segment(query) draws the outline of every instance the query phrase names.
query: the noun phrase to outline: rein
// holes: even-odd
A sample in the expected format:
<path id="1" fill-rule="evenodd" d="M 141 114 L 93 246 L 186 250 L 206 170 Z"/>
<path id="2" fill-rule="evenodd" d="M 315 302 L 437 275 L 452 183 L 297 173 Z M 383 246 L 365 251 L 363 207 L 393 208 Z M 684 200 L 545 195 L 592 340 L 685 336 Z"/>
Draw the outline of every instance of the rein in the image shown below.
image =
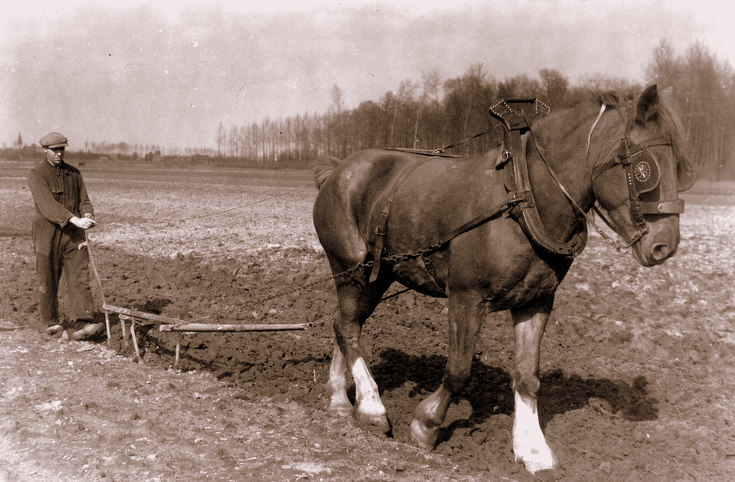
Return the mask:
<path id="1" fill-rule="evenodd" d="M 519 222 L 525 233 L 533 243 L 553 254 L 568 257 L 576 257 L 584 248 L 587 241 L 587 233 L 586 224 L 576 215 L 576 227 L 568 240 L 557 239 L 549 233 L 541 217 L 536 203 L 530 178 L 526 153 L 529 134 L 539 150 L 538 143 L 530 127 L 534 117 L 540 114 L 548 115 L 550 108 L 537 99 L 514 99 L 501 102 L 490 108 L 491 115 L 502 122 L 504 129 L 504 147 L 495 168 L 505 171 L 505 187 L 510 199 L 522 198 L 512 216 Z M 542 158 L 554 180 L 566 197 L 576 204 L 549 165 L 541 153 Z"/>
<path id="2" fill-rule="evenodd" d="M 618 251 L 631 247 L 643 234 L 639 237 L 637 237 L 627 245 L 622 245 L 616 242 L 616 240 L 607 234 L 595 221 L 594 217 L 587 212 L 575 201 L 561 182 L 545 157 L 539 148 L 536 137 L 529 125 L 529 131 L 533 139 L 536 150 L 552 178 L 570 203 L 602 237 L 607 242 Z M 588 138 L 587 156 L 589 156 L 589 142 L 592 136 L 592 132 L 605 110 L 604 103 L 601 110 L 593 125 Z M 605 216 L 601 215 L 601 217 L 610 228 L 614 229 L 612 223 Z M 596 206 L 595 210 L 599 213 Z"/>
<path id="3" fill-rule="evenodd" d="M 474 139 L 490 133 L 495 130 L 502 126 L 499 124 L 491 128 L 488 128 L 470 137 L 460 141 L 456 143 L 450 144 L 442 148 L 433 150 L 431 154 L 437 155 L 441 155 L 447 150 L 464 144 Z"/>

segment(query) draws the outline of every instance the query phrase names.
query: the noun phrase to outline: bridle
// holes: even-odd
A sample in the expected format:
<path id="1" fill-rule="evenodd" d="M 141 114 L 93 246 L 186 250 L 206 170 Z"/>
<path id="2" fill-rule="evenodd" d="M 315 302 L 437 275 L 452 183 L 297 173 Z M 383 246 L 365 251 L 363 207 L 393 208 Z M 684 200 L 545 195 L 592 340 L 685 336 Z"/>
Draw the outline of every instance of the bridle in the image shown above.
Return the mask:
<path id="1" fill-rule="evenodd" d="M 640 199 L 641 195 L 655 191 L 660 185 L 660 165 L 648 148 L 666 146 L 673 149 L 673 143 L 669 137 L 654 137 L 638 143 L 631 141 L 630 136 L 633 126 L 633 120 L 625 120 L 622 113 L 618 111 L 625 124 L 625 133 L 614 155 L 607 161 L 594 168 L 592 177 L 593 187 L 600 177 L 609 170 L 619 165 L 624 169 L 626 176 L 631 217 L 636 226 L 637 231 L 626 244 L 618 249 L 631 247 L 650 231 L 644 218 L 644 214 L 678 214 L 684 212 L 684 200 L 680 199 L 668 200 L 644 201 Z M 593 208 L 609 227 L 617 232 L 625 239 L 625 236 L 616 229 L 613 222 L 597 201 Z M 597 123 L 607 107 L 603 104 L 599 114 L 590 131 L 587 147 L 587 158 L 589 159 L 590 140 Z"/>
<path id="2" fill-rule="evenodd" d="M 643 201 L 639 198 L 642 194 L 653 193 L 660 185 L 660 165 L 649 149 L 654 147 L 667 146 L 673 149 L 672 138 L 659 136 L 636 143 L 630 137 L 634 124 L 634 118 L 627 120 L 617 108 L 625 127 L 624 135 L 618 147 L 612 153 L 610 159 L 593 168 L 592 181 L 593 192 L 601 176 L 614 167 L 621 166 L 626 174 L 631 217 L 636 226 L 636 232 L 629 238 L 614 223 L 604 207 L 595 202 L 594 209 L 607 225 L 621 236 L 626 244 L 621 244 L 603 230 L 596 222 L 593 215 L 582 208 L 565 188 L 540 149 L 539 144 L 531 125 L 522 108 L 517 108 L 513 113 L 523 119 L 528 133 L 532 139 L 537 152 L 552 178 L 575 210 L 600 234 L 603 239 L 619 251 L 631 247 L 650 231 L 643 214 L 675 214 L 684 212 L 684 201 L 680 199 L 669 200 Z M 540 243 L 545 247 L 556 254 L 570 254 L 574 256 L 584 245 L 569 248 L 568 243 L 561 243 L 567 250 L 554 249 L 559 243 L 552 245 Z M 608 106 L 603 103 L 599 114 L 593 124 L 588 137 L 586 156 L 589 163 L 591 137 L 598 122 Z M 504 166 L 513 156 L 504 154 L 500 167 Z M 503 117 L 490 108 L 494 116 L 507 124 Z M 523 152 L 525 148 L 521 147 L 518 151 Z"/>

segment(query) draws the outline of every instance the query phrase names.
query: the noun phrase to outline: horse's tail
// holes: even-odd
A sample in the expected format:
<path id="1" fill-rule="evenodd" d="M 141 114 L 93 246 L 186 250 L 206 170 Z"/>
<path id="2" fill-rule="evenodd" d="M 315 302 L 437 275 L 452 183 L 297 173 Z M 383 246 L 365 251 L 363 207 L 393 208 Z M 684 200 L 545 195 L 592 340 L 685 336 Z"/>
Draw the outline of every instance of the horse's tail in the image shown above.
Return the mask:
<path id="1" fill-rule="evenodd" d="M 315 182 L 317 189 L 320 189 L 323 184 L 334 170 L 338 163 L 339 163 L 339 159 L 331 156 L 324 156 L 314 167 L 314 176 Z"/>

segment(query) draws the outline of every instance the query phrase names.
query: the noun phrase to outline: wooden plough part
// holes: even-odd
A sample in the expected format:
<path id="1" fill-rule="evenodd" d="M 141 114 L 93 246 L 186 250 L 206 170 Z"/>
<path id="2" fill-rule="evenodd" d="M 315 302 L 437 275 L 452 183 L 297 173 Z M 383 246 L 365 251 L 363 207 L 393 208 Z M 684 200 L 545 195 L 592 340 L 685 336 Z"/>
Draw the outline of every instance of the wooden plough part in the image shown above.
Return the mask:
<path id="1" fill-rule="evenodd" d="M 109 316 L 110 312 L 117 313 L 121 323 L 123 343 L 127 347 L 127 338 L 125 322 L 129 320 L 131 336 L 136 356 L 140 360 L 140 356 L 135 329 L 136 321 L 140 322 L 145 321 L 158 324 L 161 332 L 191 333 L 196 332 L 232 332 L 301 330 L 309 327 L 310 323 L 284 324 L 213 324 L 191 323 L 175 318 L 109 305 L 105 300 L 103 286 L 94 259 L 87 232 L 85 230 L 85 240 L 80 247 L 86 246 L 88 251 L 89 259 L 95 278 L 100 290 L 105 317 L 108 345 L 111 339 L 111 334 Z M 175 363 L 178 367 L 180 351 L 181 335 L 176 339 Z"/>
<path id="2" fill-rule="evenodd" d="M 129 320 L 131 336 L 136 356 L 141 359 L 135 331 L 136 322 L 146 321 L 158 324 L 161 332 L 193 333 L 198 332 L 252 332 L 302 330 L 310 326 L 310 323 L 282 324 L 222 324 L 192 323 L 179 319 L 115 306 L 104 303 L 102 307 L 106 314 L 108 338 L 109 340 L 109 319 L 106 313 L 111 312 L 117 313 L 120 320 L 123 339 L 124 343 L 127 343 L 126 327 L 125 322 Z M 181 340 L 179 336 L 176 341 L 175 362 L 174 366 L 178 366 Z"/>

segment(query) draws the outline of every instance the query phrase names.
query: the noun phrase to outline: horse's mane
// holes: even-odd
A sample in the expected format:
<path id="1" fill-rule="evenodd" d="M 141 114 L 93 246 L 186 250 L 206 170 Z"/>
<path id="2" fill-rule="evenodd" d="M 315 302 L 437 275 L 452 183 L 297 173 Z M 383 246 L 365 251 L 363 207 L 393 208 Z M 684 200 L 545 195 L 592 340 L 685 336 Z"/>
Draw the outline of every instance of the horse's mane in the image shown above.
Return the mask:
<path id="1" fill-rule="evenodd" d="M 657 112 L 658 121 L 663 133 L 670 135 L 676 146 L 683 147 L 683 129 L 681 121 L 679 117 L 671 106 L 668 100 L 670 96 L 668 92 L 664 91 L 659 93 L 658 114 Z M 621 108 L 632 111 L 623 113 L 626 115 L 632 115 L 635 106 L 634 102 L 640 97 L 641 91 L 629 91 L 625 92 L 605 90 L 596 90 L 590 89 L 582 95 L 579 103 L 592 103 L 597 109 L 606 98 L 612 98 L 617 99 L 620 105 L 616 108 Z"/>
<path id="2" fill-rule="evenodd" d="M 685 145 L 683 132 L 684 132 L 683 126 L 680 118 L 677 114 L 671 107 L 667 101 L 668 94 L 658 96 L 660 99 L 658 117 L 659 122 L 664 132 L 668 134 L 672 139 L 674 151 L 678 158 L 688 158 L 683 151 Z"/>
<path id="3" fill-rule="evenodd" d="M 599 109 L 602 103 L 614 98 L 618 104 L 615 108 L 621 110 L 625 118 L 633 114 L 635 107 L 634 101 L 636 101 L 641 92 L 594 89 L 587 89 L 581 92 L 577 99 L 568 109 L 577 110 L 581 108 L 591 108 L 595 110 Z M 677 156 L 687 157 L 682 151 L 685 145 L 681 120 L 668 101 L 669 94 L 664 92 L 659 94 L 659 107 L 657 117 L 663 133 L 671 137 Z"/>
<path id="4" fill-rule="evenodd" d="M 621 114 L 623 119 L 629 119 L 636 114 L 637 103 L 642 91 L 635 92 L 629 91 L 616 91 L 597 89 L 589 89 L 582 92 L 569 107 L 553 111 L 549 117 L 537 117 L 533 124 L 544 125 L 549 135 L 557 138 L 565 132 L 588 132 L 600 110 L 603 103 L 609 106 L 608 110 L 616 110 Z M 683 136 L 684 131 L 680 119 L 670 102 L 668 89 L 658 94 L 657 110 L 653 119 L 658 123 L 662 135 L 669 137 L 672 143 L 673 154 L 677 162 L 677 169 L 681 191 L 687 189 L 693 184 L 696 177 L 693 166 L 689 161 L 685 151 L 687 146 Z M 553 122 L 550 117 L 562 116 L 564 122 Z M 568 145 L 569 150 L 580 146 Z"/>
<path id="5" fill-rule="evenodd" d="M 677 170 L 679 182 L 678 190 L 685 191 L 692 187 L 697 177 L 694 165 L 690 162 L 686 146 L 684 135 L 684 129 L 680 118 L 667 101 L 668 93 L 659 96 L 660 100 L 659 105 L 658 119 L 663 131 L 671 138 L 673 152 L 677 160 Z"/>

